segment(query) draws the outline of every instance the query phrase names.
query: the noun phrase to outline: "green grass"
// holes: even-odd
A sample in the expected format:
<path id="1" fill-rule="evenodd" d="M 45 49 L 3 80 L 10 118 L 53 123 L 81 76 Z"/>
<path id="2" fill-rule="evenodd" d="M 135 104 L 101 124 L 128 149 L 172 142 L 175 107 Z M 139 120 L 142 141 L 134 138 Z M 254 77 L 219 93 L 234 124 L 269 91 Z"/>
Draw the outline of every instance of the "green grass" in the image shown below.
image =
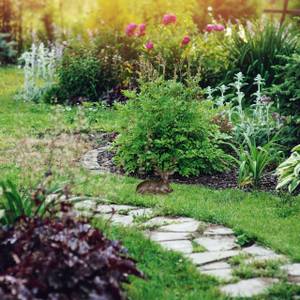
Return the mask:
<path id="1" fill-rule="evenodd" d="M 226 225 L 231 227 L 240 235 L 244 234 L 284 254 L 288 255 L 295 261 L 300 261 L 300 197 L 287 201 L 269 193 L 257 192 L 245 192 L 237 190 L 229 190 L 218 191 L 194 185 L 173 184 L 174 192 L 166 196 L 141 196 L 136 194 L 135 190 L 138 180 L 130 177 L 113 175 L 96 175 L 82 169 L 79 165 L 73 166 L 67 164 L 62 167 L 58 164 L 54 171 L 54 182 L 71 181 L 73 193 L 97 196 L 103 196 L 116 203 L 130 204 L 150 207 L 154 207 L 163 214 L 189 216 L 197 219 Z M 36 177 L 37 182 L 48 166 L 42 158 L 31 163 L 29 155 L 25 165 L 20 165 L 15 156 L 11 154 L 16 149 L 24 152 L 22 140 L 33 137 L 37 138 L 46 134 L 51 137 L 61 131 L 82 131 L 117 130 L 120 123 L 119 116 L 116 111 L 107 109 L 99 109 L 95 118 L 88 117 L 85 124 L 79 124 L 77 109 L 66 110 L 61 108 L 58 113 L 56 108 L 46 104 L 27 103 L 14 100 L 14 92 L 21 86 L 22 78 L 20 71 L 13 68 L 0 68 L 0 179 L 10 178 L 24 189 L 31 188 L 30 177 Z M 192 265 L 184 260 L 180 263 L 182 257 L 176 254 L 163 251 L 156 245 L 142 238 L 138 231 L 117 228 L 107 233 L 113 237 L 122 239 L 132 255 L 137 259 L 141 268 L 148 276 L 146 281 L 134 279 L 132 285 L 128 286 L 130 299 L 218 299 L 219 295 L 215 292 L 216 281 L 204 276 L 200 276 Z M 274 296 L 294 292 L 281 285 L 273 290 Z M 42 143 L 33 148 L 37 153 L 47 152 L 47 147 Z M 62 154 L 67 151 L 62 147 Z"/>
<path id="2" fill-rule="evenodd" d="M 105 230 L 106 234 L 112 239 L 120 239 L 126 247 L 133 258 L 137 260 L 138 268 L 146 274 L 145 280 L 132 278 L 133 284 L 126 286 L 130 299 L 141 299 L 145 300 L 156 299 L 172 300 L 179 299 L 202 299 L 224 299 L 218 292 L 216 288 L 218 285 L 217 281 L 210 277 L 206 276 L 200 275 L 195 266 L 188 261 L 182 258 L 182 256 L 176 253 L 163 250 L 158 245 L 143 237 L 141 233 L 133 229 L 118 227 L 106 228 L 101 221 L 96 223 L 96 226 Z"/>

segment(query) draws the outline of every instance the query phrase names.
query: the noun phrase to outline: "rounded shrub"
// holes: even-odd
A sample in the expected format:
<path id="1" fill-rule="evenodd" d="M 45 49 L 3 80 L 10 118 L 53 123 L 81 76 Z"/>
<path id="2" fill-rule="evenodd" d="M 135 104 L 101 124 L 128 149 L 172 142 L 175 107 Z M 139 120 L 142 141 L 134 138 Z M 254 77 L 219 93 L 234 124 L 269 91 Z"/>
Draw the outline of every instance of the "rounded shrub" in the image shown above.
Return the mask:
<path id="1" fill-rule="evenodd" d="M 126 92 L 130 100 L 126 105 L 118 104 L 124 123 L 115 144 L 116 150 L 115 162 L 129 173 L 138 172 L 145 172 L 150 173 L 154 171 L 165 172 L 177 172 L 183 176 L 196 175 L 203 173 L 221 172 L 225 170 L 230 157 L 219 147 L 217 139 L 218 127 L 211 121 L 215 112 L 208 101 L 201 101 L 197 99 L 197 90 L 172 80 L 166 81 L 160 79 L 153 82 L 142 83 L 140 92 Z"/>

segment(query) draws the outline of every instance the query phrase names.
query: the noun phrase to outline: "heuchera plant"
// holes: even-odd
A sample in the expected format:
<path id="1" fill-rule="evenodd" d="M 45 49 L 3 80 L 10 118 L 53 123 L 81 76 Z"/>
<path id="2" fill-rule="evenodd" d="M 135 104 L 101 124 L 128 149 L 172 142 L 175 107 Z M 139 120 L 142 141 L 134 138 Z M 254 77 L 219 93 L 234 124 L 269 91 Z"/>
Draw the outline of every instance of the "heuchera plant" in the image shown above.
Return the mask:
<path id="1" fill-rule="evenodd" d="M 134 261 L 126 256 L 124 249 L 119 242 L 106 239 L 102 233 L 84 221 L 75 222 L 67 213 L 62 219 L 46 218 L 48 219 L 22 217 L 14 226 L 0 228 L 0 300 L 20 299 L 25 300 L 34 300 L 47 299 L 56 300 L 117 299 L 126 299 L 121 289 L 121 284 L 128 281 L 128 275 L 144 276 L 137 269 Z"/>

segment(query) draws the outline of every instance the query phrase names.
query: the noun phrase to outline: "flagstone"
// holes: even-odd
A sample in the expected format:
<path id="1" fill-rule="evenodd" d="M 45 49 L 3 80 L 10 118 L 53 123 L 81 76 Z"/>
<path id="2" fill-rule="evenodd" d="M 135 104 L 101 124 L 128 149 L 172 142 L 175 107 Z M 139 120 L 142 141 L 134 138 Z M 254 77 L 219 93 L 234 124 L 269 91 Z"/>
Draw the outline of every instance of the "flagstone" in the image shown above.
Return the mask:
<path id="1" fill-rule="evenodd" d="M 187 254 L 190 253 L 192 253 L 193 249 L 192 243 L 188 240 L 177 240 L 173 241 L 163 241 L 158 243 L 164 248 L 169 250 L 176 251 Z"/>
<path id="2" fill-rule="evenodd" d="M 252 297 L 265 293 L 273 284 L 278 282 L 278 279 L 270 278 L 253 278 L 251 279 L 243 280 L 233 284 L 229 284 L 221 287 L 220 290 L 223 293 L 231 297 Z"/>
<path id="3" fill-rule="evenodd" d="M 211 237 L 203 236 L 205 237 L 201 237 L 194 240 L 197 244 L 199 244 L 209 251 L 222 251 L 231 250 L 237 248 L 238 248 L 238 246 L 235 242 L 235 237 L 227 236 L 215 236 Z"/>

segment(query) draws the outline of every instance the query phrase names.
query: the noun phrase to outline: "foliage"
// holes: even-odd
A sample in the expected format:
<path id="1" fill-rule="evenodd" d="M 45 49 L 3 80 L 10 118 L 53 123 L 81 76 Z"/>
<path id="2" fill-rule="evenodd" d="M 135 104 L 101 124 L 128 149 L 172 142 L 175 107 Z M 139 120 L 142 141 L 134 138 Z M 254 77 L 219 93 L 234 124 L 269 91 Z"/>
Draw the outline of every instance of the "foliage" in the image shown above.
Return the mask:
<path id="1" fill-rule="evenodd" d="M 239 186 L 244 187 L 244 186 L 253 185 L 254 187 L 258 187 L 263 176 L 268 166 L 278 158 L 279 153 L 275 147 L 273 142 L 271 141 L 266 144 L 261 146 L 257 146 L 255 140 L 252 139 L 245 135 L 245 144 L 241 145 L 239 149 L 235 148 L 238 155 L 237 163 L 239 167 L 238 176 L 238 182 Z"/>
<path id="2" fill-rule="evenodd" d="M 58 62 L 61 58 L 63 50 L 63 48 L 59 46 L 55 47 L 51 49 L 45 47 L 43 43 L 38 45 L 32 44 L 31 49 L 23 53 L 19 60 L 24 64 L 23 71 L 24 69 L 24 84 L 23 88 L 18 96 L 19 99 L 27 101 L 31 101 L 32 100 L 38 102 L 42 96 L 46 94 L 52 88 L 56 81 L 56 70 Z"/>
<path id="3" fill-rule="evenodd" d="M 62 61 L 57 71 L 58 82 L 43 99 L 47 102 L 55 102 L 71 104 L 81 103 L 87 101 L 98 101 L 108 93 L 108 102 L 112 103 L 117 98 L 109 94 L 114 92 L 114 89 L 121 79 L 121 73 L 119 64 L 120 60 L 119 56 L 100 49 L 95 50 L 95 44 L 90 44 L 86 49 L 82 47 L 67 49 L 64 54 Z"/>
<path id="4" fill-rule="evenodd" d="M 214 101 L 215 105 L 222 111 L 224 116 L 227 116 L 228 120 L 226 127 L 230 129 L 232 126 L 233 141 L 238 144 L 243 144 L 246 135 L 258 145 L 262 145 L 273 139 L 275 135 L 279 137 L 281 128 L 284 126 L 284 118 L 274 111 L 274 103 L 271 98 L 265 96 L 263 88 L 265 84 L 263 79 L 259 74 L 255 77 L 253 85 L 257 87 L 257 91 L 252 95 L 255 96 L 255 102 L 249 107 L 245 106 L 246 99 L 244 91 L 246 85 L 244 76 L 241 72 L 235 75 L 235 81 L 227 86 L 223 85 L 213 89 L 210 87 L 206 89 L 207 98 Z M 218 97 L 216 93 L 221 94 Z"/>
<path id="5" fill-rule="evenodd" d="M 281 164 L 279 165 L 277 169 L 278 181 L 277 189 L 286 188 L 287 188 L 290 193 L 297 191 L 297 189 L 300 185 L 300 144 L 292 149 L 292 153 L 290 157 Z"/>
<path id="6" fill-rule="evenodd" d="M 246 77 L 248 83 L 259 73 L 265 81 L 267 86 L 269 86 L 276 81 L 273 67 L 283 65 L 285 63 L 281 56 L 291 56 L 296 49 L 298 36 L 296 31 L 291 25 L 287 24 L 280 27 L 278 23 L 269 21 L 262 21 L 255 24 L 248 22 L 247 26 L 240 25 L 239 30 L 234 30 L 232 34 L 232 43 L 228 44 L 229 48 L 229 65 L 227 74 L 227 78 L 231 78 L 235 73 L 242 72 Z M 250 84 L 247 89 L 247 95 L 249 96 L 253 91 Z"/>
<path id="7" fill-rule="evenodd" d="M 211 123 L 214 111 L 208 101 L 197 102 L 197 89 L 187 88 L 183 85 L 174 81 L 164 81 L 160 79 L 153 82 L 142 84 L 140 93 L 126 93 L 130 100 L 127 104 L 119 106 L 125 121 L 121 133 L 116 142 L 117 152 L 115 161 L 130 173 L 140 171 L 151 172 L 157 169 L 162 172 L 177 172 L 183 176 L 196 175 L 200 173 L 212 173 L 216 171 L 224 171 L 229 160 L 229 156 L 225 154 L 218 145 L 216 138 L 218 134 L 217 126 Z"/>
<path id="8" fill-rule="evenodd" d="M 41 185 L 39 189 L 34 193 L 30 196 L 25 194 L 26 195 L 21 195 L 18 191 L 14 183 L 9 180 L 5 182 L 0 182 L 0 187 L 2 190 L 2 196 L 0 192 L 0 198 L 4 199 L 0 203 L 0 210 L 2 214 L 0 217 L 0 222 L 3 224 L 13 224 L 21 217 L 26 217 L 43 216 L 53 207 L 55 203 L 55 199 L 47 203 L 47 196 L 54 193 L 58 195 L 63 191 L 62 188 L 55 187 L 47 190 Z"/>
<path id="9" fill-rule="evenodd" d="M 126 299 L 121 289 L 121 284 L 128 281 L 128 274 L 142 277 L 142 273 L 138 271 L 133 260 L 127 257 L 125 250 L 119 242 L 106 239 L 102 233 L 84 221 L 75 221 L 66 214 L 60 219 L 22 218 L 13 226 L 0 228 L 0 251 L 1 255 L 0 264 L 0 299 L 37 299 Z"/>
<path id="10" fill-rule="evenodd" d="M 16 52 L 14 48 L 15 44 L 13 41 L 8 41 L 8 39 L 10 35 L 9 34 L 1 33 L 0 31 L 0 65 L 8 63 L 13 61 L 16 55 Z"/>
<path id="11" fill-rule="evenodd" d="M 288 124 L 291 129 L 289 133 L 289 137 L 291 138 L 292 142 L 296 142 L 300 140 L 300 52 L 298 48 L 298 51 L 291 56 L 286 56 L 282 57 L 285 64 L 281 66 L 274 66 L 275 77 L 277 83 L 272 86 L 271 91 L 271 95 L 278 100 L 280 112 L 287 117 L 289 124 Z"/>

